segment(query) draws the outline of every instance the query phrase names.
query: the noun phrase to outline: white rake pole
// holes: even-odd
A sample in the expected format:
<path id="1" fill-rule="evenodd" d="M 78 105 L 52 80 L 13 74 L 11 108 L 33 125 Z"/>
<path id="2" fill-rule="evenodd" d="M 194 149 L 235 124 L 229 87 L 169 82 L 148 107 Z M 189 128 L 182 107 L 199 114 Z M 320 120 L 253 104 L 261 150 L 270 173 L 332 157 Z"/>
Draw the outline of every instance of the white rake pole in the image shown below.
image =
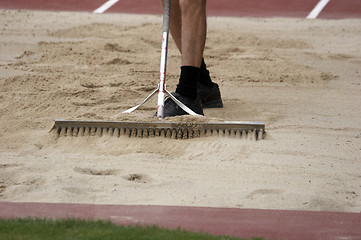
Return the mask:
<path id="1" fill-rule="evenodd" d="M 160 74 L 158 88 L 154 91 L 145 99 L 144 99 L 142 103 L 127 110 L 123 111 L 123 113 L 131 113 L 137 109 L 145 103 L 154 95 L 158 92 L 158 96 L 157 115 L 158 119 L 164 119 L 164 109 L 165 95 L 167 95 L 179 106 L 186 112 L 191 115 L 198 115 L 181 102 L 170 93 L 166 88 L 165 80 L 166 78 L 167 54 L 168 46 L 169 24 L 170 20 L 170 14 L 171 0 L 165 0 L 164 3 L 163 23 L 162 38 L 161 60 L 160 65 Z"/>
<path id="2" fill-rule="evenodd" d="M 160 75 L 158 91 L 158 97 L 157 116 L 160 120 L 164 118 L 164 102 L 166 91 L 166 86 L 165 82 L 166 76 L 167 56 L 168 44 L 169 26 L 170 18 L 170 9 L 171 1 L 169 0 L 165 0 L 164 3 L 163 23 L 162 40 L 161 58 L 160 67 Z"/>

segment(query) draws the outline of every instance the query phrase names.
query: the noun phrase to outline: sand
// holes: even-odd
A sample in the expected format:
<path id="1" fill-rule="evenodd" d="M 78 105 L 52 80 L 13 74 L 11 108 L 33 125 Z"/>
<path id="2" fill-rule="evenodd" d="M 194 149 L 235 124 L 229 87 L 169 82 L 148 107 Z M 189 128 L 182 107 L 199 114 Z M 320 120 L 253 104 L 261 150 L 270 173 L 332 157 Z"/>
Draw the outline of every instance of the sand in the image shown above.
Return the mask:
<path id="1" fill-rule="evenodd" d="M 256 141 L 214 137 L 179 140 L 159 138 L 147 138 L 65 137 L 57 139 L 49 132 L 55 118 L 81 120 L 124 120 L 153 119 L 156 103 L 155 99 L 134 113 L 127 115 L 120 113 L 143 100 L 157 85 L 159 73 L 161 31 L 161 16 L 116 14 L 99 15 L 91 13 L 19 11 L 0 10 L 0 184 L 0 201 L 43 202 L 198 206 L 218 207 L 360 212 L 361 208 L 361 19 L 331 20 L 223 18 L 210 16 L 205 58 L 213 79 L 221 88 L 224 104 L 223 109 L 206 109 L 202 120 L 216 119 L 266 122 L 267 135 L 264 140 Z M 175 89 L 179 72 L 180 56 L 172 39 L 169 48 L 167 83 L 171 91 Z"/>

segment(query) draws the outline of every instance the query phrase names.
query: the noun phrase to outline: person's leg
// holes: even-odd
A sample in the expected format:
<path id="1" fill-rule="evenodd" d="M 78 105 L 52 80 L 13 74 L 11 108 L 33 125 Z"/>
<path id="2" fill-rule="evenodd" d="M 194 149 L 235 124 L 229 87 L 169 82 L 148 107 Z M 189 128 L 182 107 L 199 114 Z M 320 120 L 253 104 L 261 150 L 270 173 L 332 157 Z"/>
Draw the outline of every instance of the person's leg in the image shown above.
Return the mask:
<path id="1" fill-rule="evenodd" d="M 197 28 L 199 24 L 191 21 L 195 21 L 188 16 L 191 14 L 197 14 L 196 10 L 199 6 L 201 2 L 205 0 L 171 0 L 170 25 L 170 30 L 172 37 L 178 48 L 180 52 L 182 57 L 181 62 L 182 62 L 179 83 L 177 86 L 176 92 L 182 95 L 195 99 L 197 96 L 197 84 L 199 76 L 199 63 L 193 63 L 187 59 L 183 60 L 185 56 L 192 57 L 192 53 L 193 49 L 182 50 L 182 43 L 185 42 L 184 46 L 190 45 L 186 42 L 191 36 L 186 36 L 189 34 L 187 32 L 183 34 L 183 28 L 186 28 L 188 32 L 196 32 L 189 29 L 193 28 Z M 193 10 L 191 5 L 196 5 L 197 8 Z M 194 1 L 199 4 L 191 4 L 191 1 Z M 197 52 L 203 51 L 204 45 L 203 47 Z M 164 5 L 164 0 L 161 0 L 162 4 Z M 184 14 L 185 11 L 190 12 L 188 15 L 188 13 Z M 187 53 L 184 57 L 183 52 Z M 192 40 L 197 42 L 197 39 Z M 198 20 L 198 18 L 194 18 L 194 19 Z M 182 24 L 184 20 L 185 24 Z M 187 40 L 183 40 L 184 37 Z M 201 42 L 205 42 L 202 39 Z M 190 23 L 192 23 L 190 28 Z M 183 64 L 185 62 L 188 64 Z"/>
<path id="2" fill-rule="evenodd" d="M 198 105 L 199 99 L 197 99 L 198 95 L 203 94 L 209 95 L 207 90 L 213 84 L 209 76 L 209 73 L 203 59 L 203 54 L 206 38 L 206 0 L 172 0 L 171 6 L 170 29 L 173 38 L 181 54 L 181 60 L 182 64 L 180 78 L 176 91 L 178 98 L 182 98 L 183 102 L 187 102 L 187 106 L 193 105 L 201 112 L 202 107 Z M 169 100 L 165 107 L 165 113 L 167 112 L 171 115 L 181 115 L 179 111 L 173 110 L 173 108 L 178 108 Z M 220 96 L 218 85 L 216 85 L 219 95 Z M 205 84 L 200 85 L 198 81 Z M 164 5 L 164 0 L 161 1 Z M 201 98 L 202 99 L 210 99 L 208 98 Z M 202 79 L 200 80 L 200 75 Z"/>
<path id="3" fill-rule="evenodd" d="M 182 18 L 181 9 L 180 5 L 179 0 L 172 0 L 171 7 L 170 29 L 171 34 L 173 39 L 176 44 L 176 45 L 179 50 L 181 54 L 182 52 Z M 212 87 L 213 85 L 210 75 L 203 58 L 200 67 L 200 76 L 199 81 L 208 87 Z M 162 5 L 164 5 L 164 0 L 162 0 Z"/>
<path id="4" fill-rule="evenodd" d="M 179 7 L 181 18 L 181 25 L 180 23 L 181 31 L 180 36 L 175 36 L 181 38 L 180 45 L 179 43 L 181 54 L 181 72 L 179 82 L 176 89 L 176 93 L 189 98 L 196 100 L 198 94 L 197 87 L 200 71 L 200 67 L 202 59 L 206 35 L 206 14 L 205 10 L 206 4 L 206 0 L 179 0 Z M 179 21 L 179 17 L 175 15 L 175 21 Z M 173 30 L 173 33 L 180 34 Z"/>
<path id="5" fill-rule="evenodd" d="M 179 4 L 181 13 L 181 44 L 182 64 L 181 77 L 176 92 L 185 94 L 188 92 L 189 95 L 194 98 L 199 96 L 201 100 L 203 108 L 212 107 L 223 107 L 219 86 L 211 81 L 210 75 L 203 58 L 203 54 L 206 40 L 207 25 L 206 18 L 206 0 L 179 0 Z M 193 68 L 193 73 L 186 78 L 182 78 L 182 75 L 186 75 L 184 70 L 185 66 L 193 66 L 186 69 Z M 198 75 L 194 75 L 197 73 L 198 71 Z"/>
<path id="6" fill-rule="evenodd" d="M 205 43 L 206 33 L 206 11 L 205 13 L 206 0 L 171 0 L 170 29 L 171 35 L 177 46 L 177 47 L 182 55 L 182 66 L 193 66 L 200 67 L 201 60 L 203 53 Z M 164 4 L 164 0 L 161 0 L 162 4 Z"/>
<path id="7" fill-rule="evenodd" d="M 204 48 L 206 39 L 206 0 L 179 0 L 179 2 L 181 13 L 181 46 L 182 62 L 182 66 L 189 66 L 200 67 L 203 55 Z"/>

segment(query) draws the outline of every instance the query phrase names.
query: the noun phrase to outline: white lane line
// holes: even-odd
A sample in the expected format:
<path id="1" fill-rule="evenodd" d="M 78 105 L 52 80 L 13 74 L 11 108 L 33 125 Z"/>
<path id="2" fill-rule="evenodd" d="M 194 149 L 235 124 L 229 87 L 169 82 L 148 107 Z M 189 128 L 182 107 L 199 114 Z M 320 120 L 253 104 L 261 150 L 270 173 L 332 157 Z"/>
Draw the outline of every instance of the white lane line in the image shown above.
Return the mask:
<path id="1" fill-rule="evenodd" d="M 109 0 L 97 9 L 92 12 L 94 13 L 104 13 L 106 11 L 112 6 L 120 0 Z"/>
<path id="2" fill-rule="evenodd" d="M 316 19 L 317 17 L 323 9 L 328 3 L 331 0 L 320 0 L 316 6 L 314 8 L 309 14 L 306 18 L 309 19 Z"/>

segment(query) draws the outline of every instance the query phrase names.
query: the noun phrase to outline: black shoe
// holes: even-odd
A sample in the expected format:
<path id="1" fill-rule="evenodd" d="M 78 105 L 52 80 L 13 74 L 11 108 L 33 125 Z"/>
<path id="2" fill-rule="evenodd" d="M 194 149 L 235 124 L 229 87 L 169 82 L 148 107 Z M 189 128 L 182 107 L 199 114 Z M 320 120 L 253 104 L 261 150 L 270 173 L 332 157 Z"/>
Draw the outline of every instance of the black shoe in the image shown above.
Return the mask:
<path id="1" fill-rule="evenodd" d="M 179 94 L 175 92 L 172 92 L 172 95 L 197 114 L 204 115 L 201 101 L 199 97 L 195 100 Z M 164 111 L 164 117 L 170 117 L 189 114 L 180 107 L 169 97 L 165 100 Z"/>
<path id="2" fill-rule="evenodd" d="M 200 97 L 202 104 L 203 108 L 222 108 L 223 106 L 223 102 L 222 102 L 220 90 L 218 84 L 215 83 L 214 82 L 212 87 L 209 87 L 201 83 L 198 83 L 198 94 Z"/>

